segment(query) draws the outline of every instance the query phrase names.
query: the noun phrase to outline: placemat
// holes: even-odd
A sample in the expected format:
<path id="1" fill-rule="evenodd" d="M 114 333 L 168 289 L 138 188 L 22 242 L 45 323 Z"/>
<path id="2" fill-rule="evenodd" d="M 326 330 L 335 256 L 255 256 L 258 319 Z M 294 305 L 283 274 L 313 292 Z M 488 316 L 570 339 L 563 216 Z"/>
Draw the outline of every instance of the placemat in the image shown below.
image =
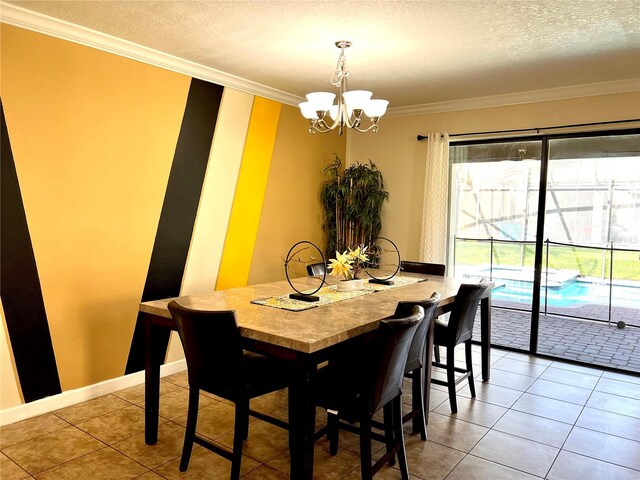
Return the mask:
<path id="1" fill-rule="evenodd" d="M 365 282 L 365 288 L 361 290 L 343 292 L 337 290 L 335 285 L 322 287 L 315 295 L 319 297 L 319 301 L 315 302 L 306 302 L 289 298 L 289 294 L 282 295 L 253 300 L 250 303 L 292 311 L 302 311 L 373 293 L 377 291 L 381 291 L 402 286 L 421 282 L 427 280 L 423 278 L 395 276 L 392 280 L 394 285 L 384 285 Z M 310 289 L 309 293 L 314 290 Z"/>

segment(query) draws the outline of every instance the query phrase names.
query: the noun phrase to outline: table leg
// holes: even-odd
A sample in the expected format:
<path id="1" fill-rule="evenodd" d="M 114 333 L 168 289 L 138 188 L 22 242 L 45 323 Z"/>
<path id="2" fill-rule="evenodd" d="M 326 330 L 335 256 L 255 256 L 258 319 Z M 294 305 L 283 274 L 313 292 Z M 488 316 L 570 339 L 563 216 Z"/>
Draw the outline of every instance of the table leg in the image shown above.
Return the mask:
<path id="1" fill-rule="evenodd" d="M 315 366 L 300 362 L 294 381 L 289 388 L 289 403 L 288 407 L 289 417 L 289 447 L 291 460 L 290 471 L 290 479 L 295 480 L 312 480 L 313 476 L 314 450 L 315 406 L 312 396 L 311 381 L 312 373 Z"/>
<path id="2" fill-rule="evenodd" d="M 487 382 L 490 378 L 490 363 L 491 330 L 491 296 L 489 295 L 481 300 L 480 306 L 481 310 L 481 347 L 482 369 L 482 380 Z"/>
<path id="3" fill-rule="evenodd" d="M 155 347 L 154 334 L 157 329 L 153 327 L 151 319 L 148 315 L 145 315 L 144 323 L 145 335 L 145 440 L 146 444 L 151 445 L 157 443 L 158 432 L 159 398 L 160 374 L 160 362 Z"/>

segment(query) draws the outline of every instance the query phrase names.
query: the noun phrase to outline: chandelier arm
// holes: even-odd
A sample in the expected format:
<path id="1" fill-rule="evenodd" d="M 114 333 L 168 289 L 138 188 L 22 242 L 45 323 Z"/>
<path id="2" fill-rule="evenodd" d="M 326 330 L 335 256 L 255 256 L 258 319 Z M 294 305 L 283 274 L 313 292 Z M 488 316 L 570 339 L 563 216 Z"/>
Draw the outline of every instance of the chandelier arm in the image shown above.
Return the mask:
<path id="1" fill-rule="evenodd" d="M 346 104 L 343 99 L 342 103 L 343 121 L 343 123 L 349 128 L 354 128 L 357 124 L 357 120 L 354 116 L 353 121 L 351 117 L 352 116 L 349 116 Z"/>
<path id="2" fill-rule="evenodd" d="M 378 127 L 377 123 L 372 123 L 370 126 L 364 129 L 357 127 L 350 127 L 357 131 L 363 133 L 365 133 L 371 130 L 375 131 L 374 132 L 378 130 L 379 127 Z"/>
<path id="3" fill-rule="evenodd" d="M 328 126 L 329 129 L 332 130 L 336 129 L 341 123 L 341 119 L 339 114 L 338 116 L 331 126 Z"/>
<path id="4" fill-rule="evenodd" d="M 332 130 L 333 128 L 328 126 L 326 122 L 323 120 L 317 120 L 312 126 L 313 129 L 321 133 L 326 133 Z"/>

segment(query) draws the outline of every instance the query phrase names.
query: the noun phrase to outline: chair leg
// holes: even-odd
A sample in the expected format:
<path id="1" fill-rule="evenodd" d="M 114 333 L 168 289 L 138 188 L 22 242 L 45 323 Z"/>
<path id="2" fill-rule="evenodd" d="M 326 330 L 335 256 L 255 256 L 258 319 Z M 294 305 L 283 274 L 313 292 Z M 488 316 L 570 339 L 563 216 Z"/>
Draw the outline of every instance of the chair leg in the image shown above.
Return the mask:
<path id="1" fill-rule="evenodd" d="M 248 430 L 249 410 L 249 399 L 242 399 L 237 401 L 235 407 L 235 421 L 234 438 L 232 462 L 231 475 L 231 480 L 238 480 L 240 477 L 240 473 L 243 445 Z"/>
<path id="2" fill-rule="evenodd" d="M 192 450 L 195 434 L 197 421 L 199 401 L 199 388 L 190 387 L 189 392 L 189 399 L 187 421 L 184 441 L 181 460 L 180 462 L 179 469 L 182 473 L 187 470 Z"/>
<path id="3" fill-rule="evenodd" d="M 404 437 L 402 417 L 402 402 L 400 395 L 390 402 L 394 413 L 393 424 L 395 435 L 395 439 L 399 446 L 397 454 L 400 469 L 403 480 L 409 480 L 409 476 Z"/>
<path id="4" fill-rule="evenodd" d="M 472 399 L 476 397 L 473 369 L 472 358 L 472 348 L 471 340 L 467 340 L 465 343 L 466 370 L 469 372 L 468 382 L 471 395 Z"/>
<path id="5" fill-rule="evenodd" d="M 441 360 L 439 347 L 438 345 L 434 345 L 434 353 L 435 361 L 440 364 Z"/>
<path id="6" fill-rule="evenodd" d="M 250 400 L 247 400 L 246 407 L 246 419 L 247 420 L 242 423 L 243 428 L 242 435 L 242 439 L 246 441 L 248 439 L 249 431 L 249 418 Z M 237 404 L 236 407 L 237 409 Z"/>
<path id="7" fill-rule="evenodd" d="M 371 420 L 366 412 L 361 420 L 360 431 L 360 446 L 361 468 L 361 474 L 362 480 L 372 480 L 373 476 L 372 462 L 371 441 Z"/>
<path id="8" fill-rule="evenodd" d="M 455 355 L 455 350 L 454 346 L 446 346 L 447 358 L 446 368 L 447 372 L 447 384 L 449 396 L 449 400 L 452 414 L 456 414 L 457 412 L 456 388 L 455 381 Z"/>
<path id="9" fill-rule="evenodd" d="M 327 424 L 328 428 L 327 434 L 327 438 L 330 444 L 330 455 L 334 456 L 337 454 L 339 442 L 339 416 L 335 414 L 327 412 Z"/>
<path id="10" fill-rule="evenodd" d="M 394 445 L 394 428 L 393 430 L 394 422 L 394 414 L 391 403 L 387 403 L 383 408 L 386 449 L 387 453 L 391 451 Z M 395 465 L 395 456 L 389 459 L 388 464 L 391 466 Z M 400 420 L 402 423 L 402 418 Z"/>
<path id="11" fill-rule="evenodd" d="M 423 370 L 421 366 L 412 372 L 412 404 L 416 406 L 416 399 L 419 400 L 419 416 L 412 420 L 414 426 L 417 422 L 420 433 L 420 436 L 423 441 L 427 439 L 427 435 L 424 405 Z"/>

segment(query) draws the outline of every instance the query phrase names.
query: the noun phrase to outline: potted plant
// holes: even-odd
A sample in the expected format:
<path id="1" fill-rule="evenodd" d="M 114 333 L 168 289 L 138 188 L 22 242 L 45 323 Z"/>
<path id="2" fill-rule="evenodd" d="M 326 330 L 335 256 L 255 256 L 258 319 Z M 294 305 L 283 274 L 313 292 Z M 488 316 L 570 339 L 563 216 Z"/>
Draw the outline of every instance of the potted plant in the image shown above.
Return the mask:
<path id="1" fill-rule="evenodd" d="M 370 261 L 366 253 L 367 247 L 363 245 L 359 245 L 355 250 L 349 248 L 341 254 L 336 251 L 336 257 L 330 260 L 328 267 L 330 276 L 342 277 L 342 281 L 337 284 L 337 290 L 342 291 L 349 291 L 362 289 L 364 286 L 364 279 L 358 278 L 364 263 Z"/>
<path id="2" fill-rule="evenodd" d="M 381 230 L 381 211 L 384 200 L 388 198 L 389 194 L 384 188 L 382 175 L 373 162 L 366 164 L 355 164 L 343 169 L 341 159 L 335 154 L 335 160 L 323 171 L 328 178 L 323 184 L 321 190 L 321 200 L 324 211 L 324 219 L 323 228 L 327 236 L 327 252 L 329 257 L 335 252 L 343 252 L 358 245 L 373 245 Z"/>

